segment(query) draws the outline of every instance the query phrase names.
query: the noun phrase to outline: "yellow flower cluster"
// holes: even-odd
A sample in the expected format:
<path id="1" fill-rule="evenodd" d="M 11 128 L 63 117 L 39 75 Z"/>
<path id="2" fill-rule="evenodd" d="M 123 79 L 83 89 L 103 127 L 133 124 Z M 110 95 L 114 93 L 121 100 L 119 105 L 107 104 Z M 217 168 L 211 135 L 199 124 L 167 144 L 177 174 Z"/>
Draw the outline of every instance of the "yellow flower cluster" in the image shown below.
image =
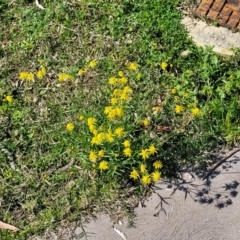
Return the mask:
<path id="1" fill-rule="evenodd" d="M 155 154 L 156 152 L 157 154 L 157 148 L 153 145 L 150 146 L 150 147 L 146 149 L 142 149 L 139 155 L 141 156 L 143 160 L 145 160 L 149 158 L 150 156 Z"/>
<path id="2" fill-rule="evenodd" d="M 19 79 L 25 81 L 23 80 L 28 81 L 32 81 L 34 80 L 34 76 L 36 76 L 36 78 L 41 79 L 46 75 L 46 68 L 42 66 L 38 71 L 34 74 L 30 72 L 25 72 L 27 71 L 20 72 L 19 77 Z"/>
<path id="3" fill-rule="evenodd" d="M 133 169 L 130 174 L 130 178 L 134 179 L 135 180 L 140 179 L 141 182 L 145 185 L 147 185 L 151 183 L 152 182 L 156 182 L 160 180 L 161 178 L 161 172 L 159 172 L 159 168 L 160 170 L 163 166 L 161 162 L 161 161 L 158 160 L 153 163 L 154 170 L 150 175 L 147 170 L 147 165 L 144 163 L 140 164 L 139 168 L 139 172 L 137 169 Z"/>
<path id="4" fill-rule="evenodd" d="M 20 72 L 19 77 L 20 80 L 33 81 L 34 79 L 34 74 L 29 72 Z"/>
<path id="5" fill-rule="evenodd" d="M 74 124 L 72 123 L 67 123 L 66 128 L 68 131 L 73 131 L 74 127 Z"/>

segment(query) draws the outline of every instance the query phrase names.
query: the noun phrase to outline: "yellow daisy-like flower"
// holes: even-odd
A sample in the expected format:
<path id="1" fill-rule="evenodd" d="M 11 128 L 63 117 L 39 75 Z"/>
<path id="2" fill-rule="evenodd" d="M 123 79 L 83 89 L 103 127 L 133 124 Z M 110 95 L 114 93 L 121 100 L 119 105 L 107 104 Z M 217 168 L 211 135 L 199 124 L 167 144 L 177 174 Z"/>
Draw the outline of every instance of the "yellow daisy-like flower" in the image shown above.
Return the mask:
<path id="1" fill-rule="evenodd" d="M 161 68 L 164 72 L 167 68 L 168 66 L 168 63 L 166 63 L 165 61 L 161 63 Z"/>
<path id="2" fill-rule="evenodd" d="M 92 151 L 90 151 L 89 157 L 90 161 L 94 161 L 93 162 L 97 160 L 97 156 L 96 152 Z"/>
<path id="3" fill-rule="evenodd" d="M 150 154 L 149 155 L 149 150 L 147 149 L 142 149 L 140 155 L 144 160 L 149 158 Z"/>
<path id="4" fill-rule="evenodd" d="M 9 95 L 8 95 L 5 97 L 5 101 L 9 102 L 9 103 L 13 102 L 13 96 Z"/>
<path id="5" fill-rule="evenodd" d="M 158 160 L 153 163 L 153 167 L 156 169 L 161 169 L 163 166 L 162 162 Z"/>
<path id="6" fill-rule="evenodd" d="M 137 170 L 135 169 L 134 168 L 130 174 L 130 178 L 131 178 L 135 180 L 139 178 L 139 174 Z"/>
<path id="7" fill-rule="evenodd" d="M 132 93 L 132 89 L 128 86 L 126 86 L 123 88 L 123 92 L 126 93 Z"/>
<path id="8" fill-rule="evenodd" d="M 157 153 L 157 147 L 156 149 L 154 145 L 151 145 L 148 150 L 150 155 L 155 155 L 153 154 Z"/>
<path id="9" fill-rule="evenodd" d="M 90 132 L 93 133 L 97 131 L 95 125 L 90 124 L 92 125 L 88 125 Z M 96 135 L 95 133 L 94 135 Z"/>
<path id="10" fill-rule="evenodd" d="M 116 116 L 121 117 L 122 117 L 124 113 L 123 114 L 123 109 L 119 107 L 117 107 L 116 106 L 115 111 Z"/>
<path id="11" fill-rule="evenodd" d="M 122 91 L 123 90 L 118 89 L 114 89 L 113 92 L 113 96 L 115 97 L 119 97 L 121 95 Z"/>
<path id="12" fill-rule="evenodd" d="M 147 165 L 145 164 L 141 164 L 140 166 L 140 170 L 143 174 L 146 170 L 147 168 Z"/>
<path id="13" fill-rule="evenodd" d="M 131 63 L 130 63 L 128 67 L 130 71 L 131 70 L 133 71 L 137 70 L 138 66 L 138 64 L 133 62 Z"/>
<path id="14" fill-rule="evenodd" d="M 146 174 L 148 175 L 143 175 L 141 179 L 141 182 L 145 185 L 147 185 L 151 183 L 151 179 L 150 175 Z"/>
<path id="15" fill-rule="evenodd" d="M 157 171 L 156 171 L 152 173 L 152 178 L 153 182 L 156 182 L 160 180 L 161 178 L 161 173 Z"/>
<path id="16" fill-rule="evenodd" d="M 96 123 L 96 119 L 94 118 L 88 118 L 87 120 L 87 124 L 90 125 L 95 125 Z"/>
<path id="17" fill-rule="evenodd" d="M 120 127 L 116 128 L 114 132 L 116 136 L 117 135 L 118 137 L 122 137 L 124 134 L 124 128 L 123 127 Z"/>
<path id="18" fill-rule="evenodd" d="M 126 79 L 128 78 L 122 77 L 118 79 L 117 82 L 122 85 L 123 85 L 127 84 L 128 80 Z"/>
<path id="19" fill-rule="evenodd" d="M 175 88 L 174 87 L 171 91 L 172 94 L 176 94 L 176 92 L 177 92 Z"/>
<path id="20" fill-rule="evenodd" d="M 108 114 L 112 111 L 113 107 L 111 106 L 106 106 L 104 112 L 106 114 Z"/>
<path id="21" fill-rule="evenodd" d="M 99 145 L 101 143 L 97 137 L 98 136 L 94 136 L 91 141 L 91 144 L 94 145 L 94 144 Z"/>
<path id="22" fill-rule="evenodd" d="M 72 78 L 74 77 L 69 74 L 61 73 L 59 74 L 58 75 L 58 79 L 61 83 L 61 81 L 66 81 L 74 79 Z"/>
<path id="23" fill-rule="evenodd" d="M 128 147 L 127 149 L 126 147 L 123 151 L 124 155 L 127 157 L 131 157 L 132 153 L 132 150 Z"/>
<path id="24" fill-rule="evenodd" d="M 98 63 L 94 60 L 93 60 L 89 62 L 89 66 L 90 68 L 94 68 L 97 64 Z"/>
<path id="25" fill-rule="evenodd" d="M 42 79 L 46 74 L 46 69 L 47 68 L 43 67 L 36 73 L 36 77 L 39 79 Z"/>
<path id="26" fill-rule="evenodd" d="M 108 84 L 113 85 L 117 83 L 117 78 L 115 77 L 110 77 L 108 83 Z"/>
<path id="27" fill-rule="evenodd" d="M 142 120 L 142 124 L 146 127 L 150 125 L 150 121 L 146 118 L 147 119 Z"/>
<path id="28" fill-rule="evenodd" d="M 127 147 L 125 148 L 130 147 L 130 145 L 131 145 L 129 140 L 125 140 L 123 143 L 124 147 Z"/>
<path id="29" fill-rule="evenodd" d="M 129 99 L 129 95 L 127 93 L 123 92 L 122 93 L 120 96 L 120 99 L 124 101 L 130 100 Z"/>
<path id="30" fill-rule="evenodd" d="M 98 136 L 96 136 L 100 144 L 101 143 L 105 140 L 105 133 L 101 132 L 96 135 Z"/>
<path id="31" fill-rule="evenodd" d="M 26 78 L 28 74 L 28 72 L 20 72 L 19 77 L 20 80 L 26 80 Z"/>
<path id="32" fill-rule="evenodd" d="M 74 128 L 74 124 L 72 123 L 67 123 L 66 128 L 68 131 L 72 131 Z"/>
<path id="33" fill-rule="evenodd" d="M 32 73 L 28 73 L 26 76 L 26 80 L 29 81 L 33 81 L 34 79 L 34 74 Z"/>
<path id="34" fill-rule="evenodd" d="M 98 150 L 98 155 L 99 157 L 103 157 L 104 155 L 104 150 L 100 150 L 99 152 Z"/>
<path id="35" fill-rule="evenodd" d="M 192 114 L 196 116 L 200 115 L 200 109 L 196 107 L 197 108 L 193 108 L 192 110 Z"/>
<path id="36" fill-rule="evenodd" d="M 82 69 L 79 69 L 78 74 L 81 75 L 85 74 L 88 70 L 88 68 L 86 67 Z"/>
<path id="37" fill-rule="evenodd" d="M 102 172 L 102 170 L 106 170 L 110 167 L 108 167 L 108 162 L 106 161 L 101 161 L 99 164 L 99 168 Z"/>
<path id="38" fill-rule="evenodd" d="M 124 75 L 123 71 L 119 71 L 118 74 L 120 77 L 123 77 Z"/>
<path id="39" fill-rule="evenodd" d="M 110 99 L 112 105 L 116 105 L 118 103 L 118 99 L 114 97 L 112 99 L 111 97 L 111 101 Z"/>
<path id="40" fill-rule="evenodd" d="M 115 135 L 119 136 L 117 137 L 122 137 L 125 133 L 124 132 L 124 128 L 123 127 L 120 127 L 116 128 L 114 134 L 115 132 Z"/>
<path id="41" fill-rule="evenodd" d="M 178 115 L 180 113 L 184 110 L 183 106 L 179 105 L 176 105 L 175 107 L 175 111 Z"/>
<path id="42" fill-rule="evenodd" d="M 111 133 L 106 133 L 105 136 L 106 141 L 112 143 L 110 142 L 114 142 L 114 135 Z"/>

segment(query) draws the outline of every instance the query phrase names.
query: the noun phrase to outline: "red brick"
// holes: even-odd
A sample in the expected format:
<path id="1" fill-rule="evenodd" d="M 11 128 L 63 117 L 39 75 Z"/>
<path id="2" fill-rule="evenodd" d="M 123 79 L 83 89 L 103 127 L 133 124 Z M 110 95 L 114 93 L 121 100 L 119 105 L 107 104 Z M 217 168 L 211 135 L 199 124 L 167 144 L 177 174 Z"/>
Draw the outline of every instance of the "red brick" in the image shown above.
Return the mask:
<path id="1" fill-rule="evenodd" d="M 220 12 L 226 2 L 226 0 L 218 0 L 214 2 L 211 8 L 211 10 L 215 11 Z"/>
<path id="2" fill-rule="evenodd" d="M 216 11 L 210 10 L 207 15 L 208 18 L 212 20 L 216 20 L 219 13 L 220 12 Z"/>
<path id="3" fill-rule="evenodd" d="M 211 6 L 213 2 L 213 0 L 203 0 L 199 6 L 198 7 L 195 13 L 196 15 L 201 16 L 206 16 L 206 15 L 209 10 L 209 9 Z"/>
<path id="4" fill-rule="evenodd" d="M 236 12 L 234 11 L 230 17 L 227 23 L 227 26 L 231 27 L 229 28 L 234 28 L 238 25 L 240 18 L 240 12 Z"/>
<path id="5" fill-rule="evenodd" d="M 218 18 L 219 20 L 218 19 L 219 24 L 224 25 L 222 26 L 226 26 L 226 24 L 232 12 L 232 9 L 227 5 L 229 4 L 226 4 L 220 13 Z"/>

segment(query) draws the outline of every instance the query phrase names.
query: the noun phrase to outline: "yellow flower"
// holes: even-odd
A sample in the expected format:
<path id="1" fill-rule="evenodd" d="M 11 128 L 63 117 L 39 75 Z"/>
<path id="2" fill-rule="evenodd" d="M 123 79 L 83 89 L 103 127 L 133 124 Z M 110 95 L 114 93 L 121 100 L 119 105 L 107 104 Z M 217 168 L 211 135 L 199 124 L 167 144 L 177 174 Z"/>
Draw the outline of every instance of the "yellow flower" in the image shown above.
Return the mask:
<path id="1" fill-rule="evenodd" d="M 92 151 L 90 151 L 89 158 L 91 161 L 96 161 L 97 160 L 97 156 L 96 152 Z"/>
<path id="2" fill-rule="evenodd" d="M 105 133 L 101 132 L 96 135 L 98 136 L 96 136 L 99 143 L 103 142 L 105 139 Z"/>
<path id="3" fill-rule="evenodd" d="M 118 103 L 118 99 L 114 97 L 112 98 L 111 99 L 111 103 L 112 105 L 116 105 Z"/>
<path id="4" fill-rule="evenodd" d="M 176 94 L 176 92 L 177 92 L 175 88 L 174 87 L 171 91 L 172 94 Z"/>
<path id="5" fill-rule="evenodd" d="M 124 155 L 127 157 L 131 157 L 132 153 L 132 150 L 128 147 L 127 149 L 126 147 L 123 151 Z"/>
<path id="6" fill-rule="evenodd" d="M 132 89 L 128 86 L 125 86 L 123 90 L 124 93 L 132 93 Z"/>
<path id="7" fill-rule="evenodd" d="M 122 91 L 119 89 L 114 89 L 113 94 L 114 97 L 117 97 L 121 95 Z"/>
<path id="8" fill-rule="evenodd" d="M 26 76 L 26 80 L 29 81 L 33 81 L 34 79 L 34 74 L 32 73 L 28 73 Z"/>
<path id="9" fill-rule="evenodd" d="M 101 143 L 97 137 L 98 136 L 94 136 L 91 141 L 91 144 L 94 145 L 94 144 L 99 145 Z"/>
<path id="10" fill-rule="evenodd" d="M 94 60 L 92 60 L 91 62 L 90 60 L 89 66 L 90 68 L 94 68 L 97 64 L 98 63 Z"/>
<path id="11" fill-rule="evenodd" d="M 117 78 L 114 77 L 110 77 L 108 83 L 108 84 L 113 85 L 117 83 Z"/>
<path id="12" fill-rule="evenodd" d="M 126 79 L 128 78 L 122 77 L 118 79 L 117 82 L 122 85 L 123 85 L 127 84 L 128 80 Z"/>
<path id="13" fill-rule="evenodd" d="M 26 78 L 28 74 L 28 72 L 20 72 L 19 77 L 20 80 L 26 80 Z"/>
<path id="14" fill-rule="evenodd" d="M 118 74 L 120 77 L 123 77 L 124 75 L 123 71 L 119 71 Z"/>
<path id="15" fill-rule="evenodd" d="M 69 74 L 62 73 L 58 74 L 58 80 L 60 81 L 64 81 L 71 80 L 74 78 Z"/>
<path id="16" fill-rule="evenodd" d="M 68 131 L 72 131 L 74 128 L 74 124 L 72 123 L 67 123 L 66 128 Z"/>
<path id="17" fill-rule="evenodd" d="M 103 157 L 104 155 L 104 150 L 100 150 L 99 152 L 98 150 L 98 155 L 99 157 Z"/>
<path id="18" fill-rule="evenodd" d="M 154 162 L 153 165 L 155 169 L 161 169 L 163 166 L 161 161 L 158 160 Z"/>
<path id="19" fill-rule="evenodd" d="M 184 109 L 181 105 L 176 105 L 175 107 L 175 111 L 177 114 L 181 113 Z"/>
<path id="20" fill-rule="evenodd" d="M 140 170 L 143 174 L 146 170 L 147 168 L 147 165 L 145 164 L 141 164 L 140 166 Z"/>
<path id="21" fill-rule="evenodd" d="M 88 70 L 88 68 L 84 67 L 86 68 L 80 69 L 79 68 L 78 74 L 81 75 L 85 74 Z"/>
<path id="22" fill-rule="evenodd" d="M 106 114 L 108 114 L 112 111 L 113 107 L 111 106 L 106 106 L 104 112 Z"/>
<path id="23" fill-rule="evenodd" d="M 36 77 L 39 79 L 42 79 L 46 74 L 46 69 L 47 68 L 43 67 L 36 73 Z"/>
<path id="24" fill-rule="evenodd" d="M 142 149 L 140 155 L 144 160 L 150 157 L 148 156 L 150 155 L 148 149 Z"/>
<path id="25" fill-rule="evenodd" d="M 9 95 L 8 94 L 5 98 L 6 101 L 10 103 L 13 102 L 13 96 Z"/>
<path id="26" fill-rule="evenodd" d="M 120 99 L 125 101 L 129 99 L 129 95 L 127 93 L 123 92 L 122 93 L 120 96 Z"/>
<path id="27" fill-rule="evenodd" d="M 111 143 L 112 142 L 114 141 L 114 137 L 112 133 L 110 132 L 108 133 L 106 133 L 105 136 L 106 141 Z"/>
<path id="28" fill-rule="evenodd" d="M 138 178 L 139 178 L 139 174 L 137 170 L 135 169 L 134 168 L 130 174 L 130 178 L 131 178 L 135 180 Z"/>
<path id="29" fill-rule="evenodd" d="M 152 178 L 153 182 L 156 182 L 160 180 L 161 178 L 161 173 L 157 171 L 156 171 L 152 173 Z"/>
<path id="30" fill-rule="evenodd" d="M 84 116 L 80 115 L 82 116 L 79 116 L 79 120 L 81 121 L 84 120 Z"/>
<path id="31" fill-rule="evenodd" d="M 151 183 L 151 179 L 149 175 L 147 174 L 148 175 L 143 175 L 141 179 L 141 182 L 145 185 L 147 185 Z"/>
<path id="32" fill-rule="evenodd" d="M 131 63 L 130 63 L 128 67 L 130 71 L 131 70 L 133 71 L 137 70 L 138 66 L 138 64 L 133 62 Z"/>
<path id="33" fill-rule="evenodd" d="M 200 115 L 200 109 L 196 107 L 197 108 L 193 108 L 192 110 L 192 114 L 196 116 Z"/>
<path id="34" fill-rule="evenodd" d="M 114 131 L 115 135 L 117 135 L 118 137 L 122 137 L 124 134 L 124 128 L 122 127 L 117 127 L 119 128 L 115 129 L 115 133 Z"/>
<path id="35" fill-rule="evenodd" d="M 116 106 L 115 111 L 116 116 L 121 117 L 123 116 L 123 109 L 119 107 L 117 107 Z"/>
<path id="36" fill-rule="evenodd" d="M 97 132 L 95 125 L 91 125 L 93 124 L 89 125 L 88 125 L 90 132 L 94 133 L 96 131 Z M 94 135 L 96 135 L 95 133 Z"/>
<path id="37" fill-rule="evenodd" d="M 157 107 L 153 107 L 153 110 L 157 112 L 161 111 L 161 107 L 159 106 L 155 106 Z"/>
<path id="38" fill-rule="evenodd" d="M 125 148 L 130 147 L 130 145 L 131 145 L 129 140 L 125 140 L 123 143 L 124 147 L 127 147 Z"/>
<path id="39" fill-rule="evenodd" d="M 148 150 L 150 155 L 152 155 L 158 152 L 157 151 L 157 150 L 154 145 L 151 145 Z"/>
<path id="40" fill-rule="evenodd" d="M 99 168 L 102 172 L 102 170 L 106 170 L 110 167 L 108 167 L 108 162 L 106 161 L 101 161 L 99 164 Z"/>
<path id="41" fill-rule="evenodd" d="M 150 125 L 150 123 L 148 119 L 147 118 L 143 120 L 142 119 L 142 124 L 146 127 Z"/>
<path id="42" fill-rule="evenodd" d="M 90 125 L 95 125 L 96 123 L 96 119 L 94 118 L 88 118 L 87 120 L 87 124 Z"/>
<path id="43" fill-rule="evenodd" d="M 165 61 L 161 63 L 161 69 L 165 71 L 167 69 L 168 65 Z"/>

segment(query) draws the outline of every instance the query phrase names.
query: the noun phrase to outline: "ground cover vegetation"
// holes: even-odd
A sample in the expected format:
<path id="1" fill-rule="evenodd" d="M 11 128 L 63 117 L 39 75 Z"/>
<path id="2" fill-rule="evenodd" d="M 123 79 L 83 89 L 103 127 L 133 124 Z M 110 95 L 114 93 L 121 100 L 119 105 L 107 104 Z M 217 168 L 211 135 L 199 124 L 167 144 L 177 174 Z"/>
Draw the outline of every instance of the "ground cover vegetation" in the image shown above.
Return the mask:
<path id="1" fill-rule="evenodd" d="M 130 201 L 144 196 L 150 190 L 150 186 L 162 178 L 169 179 L 175 178 L 182 167 L 193 166 L 198 167 L 207 160 L 203 153 L 221 144 L 232 144 L 239 140 L 240 107 L 239 102 L 240 72 L 239 68 L 240 56 L 238 52 L 232 57 L 224 58 L 213 53 L 210 48 L 202 49 L 195 46 L 180 23 L 181 13 L 177 8 L 182 2 L 177 0 L 167 1 L 151 0 L 133 1 L 123 0 L 41 1 L 46 10 L 39 9 L 31 1 L 1 1 L 0 2 L 0 42 L 0 176 L 1 180 L 0 195 L 2 221 L 15 225 L 21 229 L 16 233 L 0 231 L 0 239 L 26 239 L 30 236 L 43 233 L 47 228 L 53 228 L 62 224 L 79 220 L 83 216 L 90 216 L 101 210 L 121 217 L 130 213 L 134 204 Z M 180 55 L 185 49 L 191 52 L 186 56 Z"/>

